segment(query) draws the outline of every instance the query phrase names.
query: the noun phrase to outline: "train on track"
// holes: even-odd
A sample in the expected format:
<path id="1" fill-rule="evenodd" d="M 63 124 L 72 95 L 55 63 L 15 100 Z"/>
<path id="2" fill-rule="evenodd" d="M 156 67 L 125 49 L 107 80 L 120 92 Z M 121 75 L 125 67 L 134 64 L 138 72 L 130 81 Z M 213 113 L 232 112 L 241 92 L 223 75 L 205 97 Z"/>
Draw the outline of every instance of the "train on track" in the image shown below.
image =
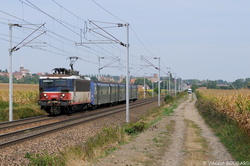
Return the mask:
<path id="1" fill-rule="evenodd" d="M 71 69 L 59 68 L 55 68 L 53 74 L 46 75 L 40 77 L 39 82 L 39 96 L 38 105 L 50 115 L 66 114 L 82 110 L 90 109 L 94 109 L 97 107 L 105 105 L 110 105 L 110 106 L 125 102 L 126 100 L 126 85 L 119 83 L 111 83 L 95 81 L 92 81 L 86 77 L 80 76 L 78 71 L 73 70 L 73 68 L 71 65 Z M 136 85 L 129 85 L 129 101 L 136 101 L 138 98 L 138 89 Z"/>

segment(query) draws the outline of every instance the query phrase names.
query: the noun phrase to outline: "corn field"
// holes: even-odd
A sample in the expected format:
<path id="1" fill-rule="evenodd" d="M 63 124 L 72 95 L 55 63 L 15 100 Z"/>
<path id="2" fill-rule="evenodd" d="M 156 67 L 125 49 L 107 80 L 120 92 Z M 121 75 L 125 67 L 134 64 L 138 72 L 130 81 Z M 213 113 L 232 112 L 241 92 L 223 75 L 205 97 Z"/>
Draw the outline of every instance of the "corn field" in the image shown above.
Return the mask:
<path id="1" fill-rule="evenodd" d="M 244 129 L 246 132 L 250 134 L 250 90 L 245 89 L 239 90 L 225 90 L 205 89 L 199 89 L 198 91 L 201 96 L 201 98 L 208 100 L 210 100 L 214 105 L 215 110 L 226 115 L 231 119 L 235 121 L 236 121 L 240 128 Z"/>
<path id="2" fill-rule="evenodd" d="M 37 102 L 39 93 L 38 90 L 38 85 L 28 84 L 14 84 L 13 89 L 13 102 L 17 103 L 18 104 L 29 104 Z M 5 84 L 1 83 L 0 86 L 0 101 L 9 101 L 9 89 L 8 84 Z"/>

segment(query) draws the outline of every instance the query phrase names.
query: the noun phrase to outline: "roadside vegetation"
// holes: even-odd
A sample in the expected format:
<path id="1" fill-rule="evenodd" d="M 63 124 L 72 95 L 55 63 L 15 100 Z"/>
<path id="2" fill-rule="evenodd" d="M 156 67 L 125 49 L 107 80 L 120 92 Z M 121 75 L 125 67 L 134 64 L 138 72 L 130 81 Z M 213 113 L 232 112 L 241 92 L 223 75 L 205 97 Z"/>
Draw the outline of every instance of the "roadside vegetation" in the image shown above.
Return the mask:
<path id="1" fill-rule="evenodd" d="M 33 154 L 27 153 L 25 157 L 29 159 L 30 163 L 29 164 L 30 166 L 37 165 L 54 165 L 58 166 L 63 165 L 61 166 L 68 165 L 84 165 L 88 164 L 93 163 L 99 158 L 104 157 L 108 155 L 113 151 L 114 151 L 121 145 L 125 144 L 134 139 L 136 135 L 142 132 L 162 119 L 163 116 L 170 116 L 173 111 L 178 105 L 178 99 L 185 96 L 188 92 L 181 92 L 175 97 L 170 101 L 168 103 L 156 108 L 149 110 L 146 116 L 142 117 L 139 121 L 132 123 L 126 124 L 121 126 L 105 127 L 94 137 L 89 138 L 86 142 L 84 142 L 80 145 L 68 148 L 56 155 L 50 156 L 46 151 L 43 155 L 39 154 Z"/>
<path id="2" fill-rule="evenodd" d="M 212 128 L 214 132 L 236 160 L 237 161 L 241 161 L 250 162 L 250 127 L 250 100 L 249 102 L 250 90 L 198 90 L 195 92 L 198 99 L 196 105 L 200 113 L 203 117 L 208 125 Z"/>
<path id="3" fill-rule="evenodd" d="M 37 104 L 38 96 L 39 95 L 38 90 L 38 85 L 16 84 L 14 84 L 13 91 L 13 119 L 15 120 L 29 117 L 41 115 L 45 115 L 47 113 L 43 111 L 42 111 Z M 9 119 L 9 95 L 8 84 L 1 83 L 0 86 L 0 122 L 8 121 Z"/>

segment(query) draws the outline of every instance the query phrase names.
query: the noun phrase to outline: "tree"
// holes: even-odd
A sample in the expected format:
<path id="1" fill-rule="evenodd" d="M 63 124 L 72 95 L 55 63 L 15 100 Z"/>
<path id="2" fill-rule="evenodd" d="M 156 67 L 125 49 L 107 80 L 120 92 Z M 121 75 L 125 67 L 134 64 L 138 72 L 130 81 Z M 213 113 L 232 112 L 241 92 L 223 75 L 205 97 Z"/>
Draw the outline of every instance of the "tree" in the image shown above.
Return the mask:
<path id="1" fill-rule="evenodd" d="M 98 81 L 97 77 L 92 75 L 90 78 L 92 81 Z"/>
<path id="2" fill-rule="evenodd" d="M 144 78 L 138 78 L 136 79 L 134 84 L 137 85 L 144 85 Z M 151 81 L 146 78 L 145 79 L 145 84 L 146 84 L 151 87 L 152 85 Z"/>
<path id="3" fill-rule="evenodd" d="M 207 83 L 207 88 L 210 89 L 218 89 L 217 82 L 218 81 L 210 81 L 210 79 Z"/>
<path id="4" fill-rule="evenodd" d="M 244 87 L 249 88 L 250 88 L 250 78 L 246 78 L 244 82 Z"/>
<path id="5" fill-rule="evenodd" d="M 194 84 L 196 83 L 192 84 L 191 88 L 193 92 L 197 89 L 199 88 L 198 84 Z"/>
<path id="6" fill-rule="evenodd" d="M 158 94 L 158 85 L 157 87 L 152 90 L 157 94 Z"/>
<path id="7" fill-rule="evenodd" d="M 217 84 L 223 84 L 227 85 L 230 84 L 226 81 L 219 79 L 217 80 Z"/>
<path id="8" fill-rule="evenodd" d="M 236 80 L 231 84 L 237 89 L 240 89 L 244 87 L 244 79 L 238 79 Z"/>
<path id="9" fill-rule="evenodd" d="M 112 77 L 115 81 L 119 81 L 120 77 L 118 76 L 112 76 Z"/>
<path id="10" fill-rule="evenodd" d="M 6 76 L 0 76 L 0 83 L 8 83 L 9 82 L 9 78 Z"/>

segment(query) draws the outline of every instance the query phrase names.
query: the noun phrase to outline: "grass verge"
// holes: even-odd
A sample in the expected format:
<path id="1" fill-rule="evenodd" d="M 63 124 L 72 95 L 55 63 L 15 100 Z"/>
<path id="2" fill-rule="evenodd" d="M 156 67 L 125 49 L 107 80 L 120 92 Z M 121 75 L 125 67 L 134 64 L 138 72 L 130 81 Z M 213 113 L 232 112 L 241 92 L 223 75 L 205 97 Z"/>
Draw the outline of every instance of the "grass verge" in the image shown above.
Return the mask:
<path id="1" fill-rule="evenodd" d="M 138 122 L 134 123 L 127 124 L 122 127 L 120 126 L 105 128 L 94 137 L 89 138 L 88 140 L 81 145 L 73 146 L 75 147 L 65 148 L 64 152 L 62 152 L 58 155 L 48 155 L 48 151 L 43 155 L 26 153 L 25 158 L 29 159 L 29 166 L 44 165 L 54 165 L 58 166 L 71 165 L 87 165 L 95 162 L 98 158 L 107 156 L 107 155 L 116 150 L 117 146 L 127 143 L 131 139 L 133 135 L 137 134 L 142 131 L 146 128 L 146 124 L 142 122 Z"/>
<path id="2" fill-rule="evenodd" d="M 85 165 L 88 163 L 94 163 L 97 158 L 106 156 L 116 149 L 119 145 L 126 143 L 129 139 L 129 137 L 125 129 L 119 126 L 114 127 L 106 128 L 105 128 L 99 133 L 94 137 L 89 138 L 86 142 L 79 146 L 72 147 L 63 154 L 64 157 L 66 161 L 66 165 L 70 165 L 74 163 L 80 162 L 81 164 Z M 134 132 L 137 132 L 134 126 L 130 126 L 132 127 Z M 132 133 L 131 131 L 133 130 L 129 130 L 130 135 Z M 139 125 L 142 126 L 144 125 Z"/>
<path id="3" fill-rule="evenodd" d="M 250 162 L 250 141 L 249 137 L 250 137 L 244 130 L 240 129 L 236 123 L 225 115 L 216 111 L 216 109 L 211 101 L 201 98 L 199 98 L 197 94 L 198 100 L 196 104 L 196 105 L 200 113 L 203 117 L 208 125 L 211 127 L 215 134 L 219 137 L 221 141 L 231 154 L 235 160 L 239 161 L 243 161 Z"/>
<path id="4" fill-rule="evenodd" d="M 16 120 L 30 117 L 42 115 L 46 115 L 48 114 L 44 111 L 42 109 L 41 111 L 39 106 L 36 105 L 38 104 L 33 104 L 25 105 L 13 103 L 13 119 Z M 8 109 L 9 103 L 5 101 L 0 101 L 0 122 L 8 121 L 9 119 L 9 107 Z"/>

